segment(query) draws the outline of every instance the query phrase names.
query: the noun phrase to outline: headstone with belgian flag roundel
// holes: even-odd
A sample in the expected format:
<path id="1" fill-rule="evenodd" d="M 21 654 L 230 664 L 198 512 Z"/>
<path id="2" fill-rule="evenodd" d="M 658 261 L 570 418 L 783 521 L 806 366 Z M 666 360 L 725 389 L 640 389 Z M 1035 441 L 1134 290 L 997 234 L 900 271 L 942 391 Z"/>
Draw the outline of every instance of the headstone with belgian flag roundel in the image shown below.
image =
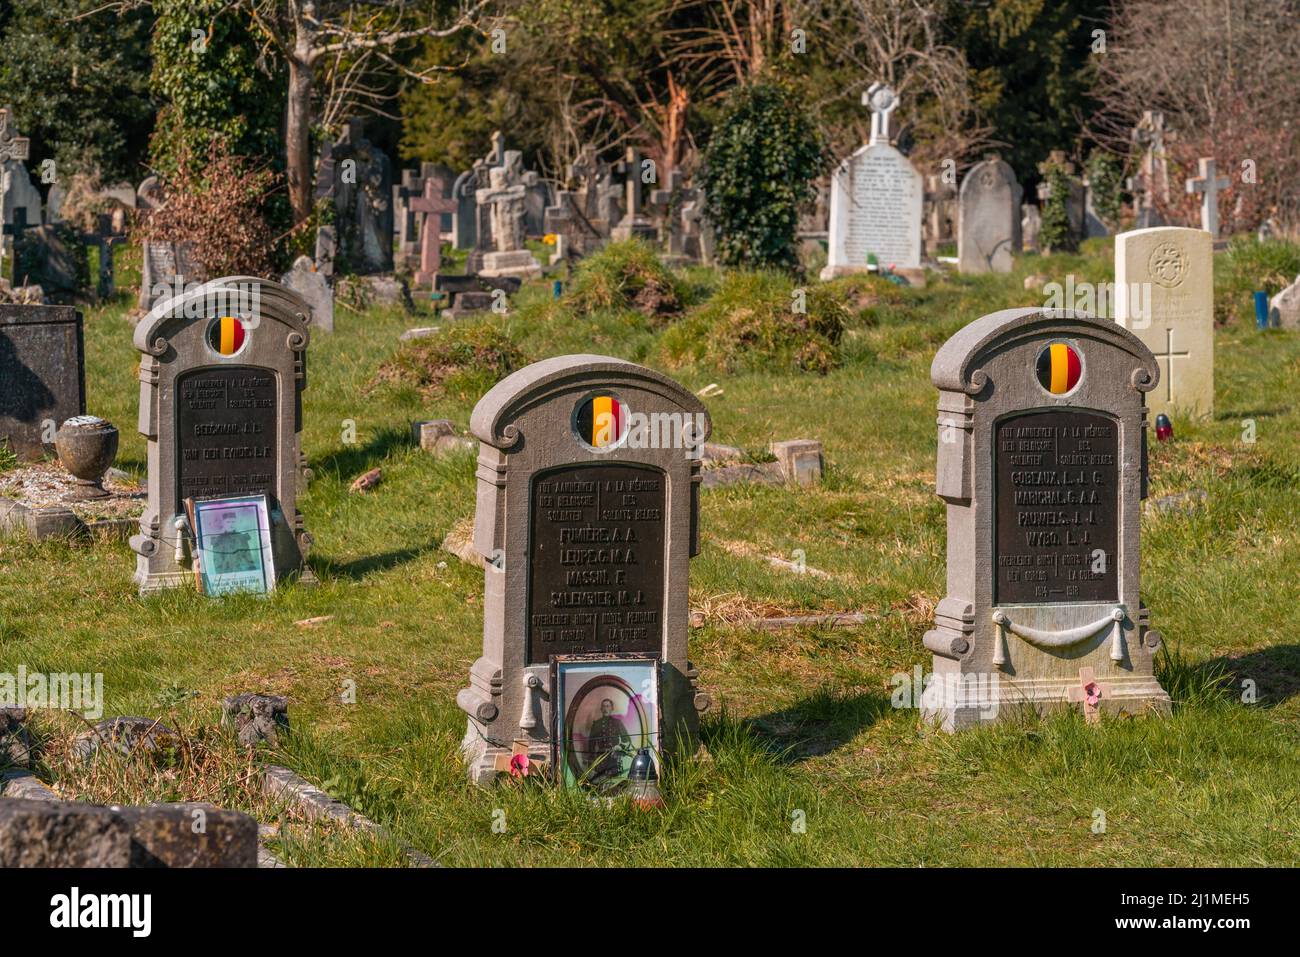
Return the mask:
<path id="1" fill-rule="evenodd" d="M 965 326 L 940 348 L 930 372 L 939 393 L 936 492 L 947 504 L 947 590 L 923 643 L 933 654 L 933 677 L 923 694 L 923 713 L 949 731 L 1003 719 L 1023 707 L 1042 712 L 1084 704 L 1089 719 L 1108 713 L 1169 712 L 1170 700 L 1153 675 L 1153 659 L 1161 640 L 1139 591 L 1139 516 L 1147 485 L 1147 394 L 1157 387 L 1162 371 L 1150 350 L 1133 334 L 1111 321 L 1066 311 L 1031 308 L 995 312 Z"/>
<path id="2" fill-rule="evenodd" d="M 309 332 L 309 307 L 297 293 L 282 284 L 251 277 L 228 277 L 190 288 L 157 304 L 135 328 L 134 344 L 141 353 L 139 430 L 148 439 L 148 499 L 139 534 L 130 540 L 137 557 L 136 583 L 143 594 L 192 580 L 193 543 L 185 521 L 185 501 L 262 494 L 267 496 L 277 580 L 297 574 L 307 581 L 313 578 L 303 559 L 310 541 L 297 506 L 298 486 L 308 478 L 301 450 L 302 406 Z"/>
<path id="3" fill-rule="evenodd" d="M 554 664 L 578 656 L 614 661 L 627 657 L 654 661 L 658 677 L 662 751 L 694 748 L 699 713 L 709 705 L 687 653 L 689 560 L 697 552 L 701 452 L 712 425 L 698 397 L 664 375 L 618 358 L 571 354 L 532 364 L 503 379 L 476 404 L 470 428 L 480 442 L 474 546 L 485 562 L 484 647 L 456 701 L 469 717 L 463 749 L 472 781 L 488 784 L 499 771 L 546 767 L 555 759 Z"/>

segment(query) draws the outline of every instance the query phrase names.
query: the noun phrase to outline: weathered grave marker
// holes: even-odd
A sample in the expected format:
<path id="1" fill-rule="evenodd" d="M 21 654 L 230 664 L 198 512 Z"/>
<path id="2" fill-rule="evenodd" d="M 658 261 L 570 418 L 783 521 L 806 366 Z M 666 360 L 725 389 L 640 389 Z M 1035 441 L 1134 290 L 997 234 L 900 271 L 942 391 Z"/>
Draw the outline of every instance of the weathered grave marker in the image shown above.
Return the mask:
<path id="1" fill-rule="evenodd" d="M 1146 491 L 1146 394 L 1156 387 L 1161 373 L 1153 355 L 1134 335 L 1109 320 L 1059 310 L 1015 309 L 989 314 L 961 329 L 937 352 L 930 375 L 940 392 L 936 491 L 947 503 L 947 593 L 936 609 L 935 626 L 923 639 L 933 653 L 934 680 L 924 694 L 923 711 L 949 731 L 997 720 L 1018 704 L 1043 712 L 1078 701 L 1078 687 L 1091 687 L 1097 709 L 1109 712 L 1169 711 L 1169 698 L 1153 676 L 1153 656 L 1161 640 L 1139 595 L 1139 508 Z"/>
<path id="2" fill-rule="evenodd" d="M 876 82 L 862 98 L 872 111 L 872 139 L 839 166 L 832 177 L 828 262 L 820 276 L 825 279 L 869 269 L 869 257 L 874 256 L 881 268 L 893 267 L 911 281 L 921 282 L 923 179 L 911 162 L 888 141 L 889 114 L 897 107 L 897 96 L 891 88 Z"/>
<path id="3" fill-rule="evenodd" d="M 556 744 L 552 666 L 557 655 L 648 656 L 657 662 L 661 688 L 662 749 L 693 748 L 697 716 L 710 702 L 697 688 L 697 673 L 687 658 L 687 576 L 690 557 L 698 551 L 699 450 L 710 434 L 710 419 L 698 398 L 664 375 L 619 359 L 592 355 L 570 355 L 535 363 L 507 377 L 484 396 L 473 412 L 470 429 L 480 441 L 475 547 L 486 560 L 484 646 L 457 701 L 470 718 L 463 747 L 472 780 L 485 784 L 522 754 L 532 762 L 549 763 Z"/>
<path id="4" fill-rule="evenodd" d="M 970 169 L 962 183 L 959 196 L 958 239 L 959 270 L 963 273 L 1010 272 L 1021 246 L 1021 230 L 1020 207 L 1023 192 L 1010 165 L 995 156 L 990 156 Z"/>
<path id="5" fill-rule="evenodd" d="M 296 259 L 290 271 L 282 277 L 282 283 L 300 295 L 308 306 L 311 330 L 331 334 L 334 330 L 334 296 L 328 278 L 319 270 L 311 257 L 303 255 Z"/>
<path id="6" fill-rule="evenodd" d="M 278 283 L 247 277 L 227 277 L 188 290 L 182 295 L 159 303 L 136 327 L 134 341 L 142 355 L 139 429 L 148 439 L 148 503 L 130 547 L 138 554 L 136 580 L 142 594 L 177 585 L 192 574 L 187 562 L 193 546 L 183 537 L 184 499 L 266 494 L 270 512 L 272 549 L 277 578 L 299 572 L 306 581 L 313 578 L 302 558 L 311 542 L 296 504 L 299 484 L 308 477 L 301 450 L 302 408 L 309 329 L 309 306 L 297 293 Z"/>
<path id="7" fill-rule="evenodd" d="M 1147 398 L 1151 417 L 1164 413 L 1176 419 L 1182 416 L 1208 417 L 1214 409 L 1213 240 L 1207 231 L 1178 227 L 1155 227 L 1118 234 L 1115 241 L 1116 322 L 1133 332 L 1153 352 L 1160 365 L 1162 382 Z"/>
<path id="8" fill-rule="evenodd" d="M 409 208 L 418 218 L 419 244 L 420 254 L 419 267 L 413 276 L 417 285 L 432 284 L 441 265 L 441 218 L 444 213 L 454 213 L 458 206 L 456 200 L 443 197 L 444 179 L 431 174 L 423 177 L 423 195 L 409 199 Z"/>
<path id="9" fill-rule="evenodd" d="M 1214 158 L 1200 158 L 1198 162 L 1199 176 L 1186 179 L 1186 192 L 1190 195 L 1201 194 L 1201 228 L 1210 234 L 1213 240 L 1218 240 L 1219 233 L 1218 193 L 1232 186 L 1230 178 L 1216 175 L 1216 164 Z"/>
<path id="10" fill-rule="evenodd" d="M 34 461 L 53 451 L 56 431 L 68 419 L 85 413 L 84 349 L 82 315 L 70 306 L 0 304 L 0 445 L 7 445 L 23 460 Z"/>

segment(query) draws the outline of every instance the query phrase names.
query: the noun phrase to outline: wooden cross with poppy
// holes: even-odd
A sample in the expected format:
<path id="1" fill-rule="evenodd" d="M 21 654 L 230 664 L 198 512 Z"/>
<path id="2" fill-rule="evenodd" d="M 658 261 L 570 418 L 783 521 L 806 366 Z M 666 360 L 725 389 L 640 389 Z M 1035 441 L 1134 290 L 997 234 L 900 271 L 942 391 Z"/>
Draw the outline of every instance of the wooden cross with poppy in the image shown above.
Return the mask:
<path id="1" fill-rule="evenodd" d="M 1100 722 L 1100 708 L 1102 698 L 1111 695 L 1111 685 L 1096 681 L 1094 669 L 1086 667 L 1079 670 L 1079 685 L 1068 690 L 1068 699 L 1073 703 L 1081 703 L 1087 724 L 1096 724 Z"/>

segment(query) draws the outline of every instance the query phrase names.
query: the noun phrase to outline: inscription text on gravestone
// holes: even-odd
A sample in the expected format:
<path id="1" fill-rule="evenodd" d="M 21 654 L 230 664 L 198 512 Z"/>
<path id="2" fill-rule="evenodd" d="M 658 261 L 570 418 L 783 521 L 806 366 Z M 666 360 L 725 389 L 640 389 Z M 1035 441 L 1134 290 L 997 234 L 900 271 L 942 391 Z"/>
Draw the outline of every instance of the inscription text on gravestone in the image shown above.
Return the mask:
<path id="1" fill-rule="evenodd" d="M 554 654 L 662 652 L 663 611 L 665 590 L 665 476 L 657 469 L 621 464 L 568 466 L 537 475 L 532 482 L 529 590 L 528 662 L 545 664 Z"/>
<path id="2" fill-rule="evenodd" d="M 1118 424 L 1102 414 L 1077 411 L 1046 411 L 1017 415 L 999 422 L 996 429 L 995 478 L 996 487 L 995 604 L 1118 601 Z"/>
<path id="3" fill-rule="evenodd" d="M 277 424 L 278 419 L 276 374 L 267 370 L 245 367 L 221 367 L 195 370 L 180 377 L 176 384 L 177 432 L 179 480 L 179 498 L 266 494 L 275 497 Z"/>

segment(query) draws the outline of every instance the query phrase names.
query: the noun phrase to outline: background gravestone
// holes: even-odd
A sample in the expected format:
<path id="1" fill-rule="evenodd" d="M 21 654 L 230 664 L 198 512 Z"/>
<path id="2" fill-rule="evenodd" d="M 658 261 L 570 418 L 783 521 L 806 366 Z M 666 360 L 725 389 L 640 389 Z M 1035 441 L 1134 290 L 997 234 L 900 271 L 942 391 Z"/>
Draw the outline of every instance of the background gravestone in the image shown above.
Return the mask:
<path id="1" fill-rule="evenodd" d="M 310 257 L 303 255 L 296 259 L 291 270 L 282 277 L 282 283 L 300 295 L 309 307 L 311 330 L 331 334 L 334 330 L 334 310 L 333 291 L 326 276 L 316 268 L 314 260 Z"/>
<path id="2" fill-rule="evenodd" d="M 1089 707 L 1113 712 L 1169 711 L 1169 698 L 1153 676 L 1153 658 L 1160 641 L 1139 594 L 1139 524 L 1141 499 L 1146 495 L 1146 394 L 1158 385 L 1160 371 L 1150 351 L 1132 334 L 1108 320 L 1058 310 L 1012 309 L 987 315 L 961 329 L 937 352 L 930 376 L 940 392 L 936 492 L 947 504 L 947 593 L 936 608 L 935 625 L 923 638 L 932 653 L 935 679 L 925 691 L 924 713 L 951 731 L 1004 717 L 1021 704 L 1039 711 L 1068 706 L 1090 685 Z"/>
<path id="3" fill-rule="evenodd" d="M 33 461 L 42 459 L 47 451 L 53 453 L 54 434 L 66 419 L 86 413 L 82 316 L 71 306 L 0 304 L 0 445 L 8 445 L 22 460 Z"/>
<path id="4" fill-rule="evenodd" d="M 1021 249 L 1021 200 L 1023 192 L 1010 165 L 996 157 L 989 157 L 971 168 L 962 182 L 958 205 L 958 246 L 959 268 L 960 273 L 1010 272 L 1014 264 L 1014 255 Z"/>
<path id="5" fill-rule="evenodd" d="M 1201 418 L 1213 415 L 1214 398 L 1213 239 L 1207 231 L 1178 227 L 1155 227 L 1118 234 L 1115 240 L 1116 321 L 1131 331 L 1152 351 L 1160 365 L 1162 383 L 1147 398 L 1152 417 L 1163 412 L 1174 418 L 1184 415 Z"/>
<path id="6" fill-rule="evenodd" d="M 348 122 L 340 139 L 323 147 L 317 168 L 315 199 L 331 201 L 335 211 L 333 227 L 338 249 L 330 251 L 328 258 L 336 264 L 340 259 L 355 274 L 389 273 L 393 268 L 394 217 L 390 161 L 385 153 L 363 136 L 363 121 L 354 118 Z M 317 260 L 325 258 L 324 252 L 318 252 Z"/>
<path id="7" fill-rule="evenodd" d="M 249 277 L 226 277 L 189 290 L 184 295 L 160 303 L 135 327 L 134 345 L 142 353 L 139 429 L 148 439 L 148 503 L 131 546 L 138 556 L 135 579 L 142 594 L 178 584 L 192 575 L 188 567 L 178 563 L 176 518 L 182 515 L 184 499 L 267 493 L 271 508 L 273 553 L 278 577 L 297 572 L 313 580 L 302 558 L 311 542 L 296 504 L 299 485 L 307 476 L 301 451 L 302 393 L 306 386 L 309 307 L 298 294 L 278 283 Z"/>
<path id="8" fill-rule="evenodd" d="M 550 708 L 551 655 L 583 653 L 649 653 L 659 656 L 665 748 L 693 747 L 698 712 L 708 708 L 708 697 L 697 690 L 697 674 L 687 657 L 689 559 L 698 551 L 698 496 L 701 463 L 698 453 L 710 431 L 709 417 L 697 397 L 664 375 L 616 358 L 574 354 L 537 362 L 507 377 L 484 396 L 473 412 L 470 430 L 481 440 L 474 547 L 486 558 L 483 654 L 471 668 L 470 683 L 456 699 L 469 718 L 463 749 L 472 781 L 488 784 L 495 776 L 499 758 L 520 749 L 539 762 L 550 762 L 552 719 Z M 689 442 L 665 448 L 634 448 L 631 439 L 596 448 L 582 436 L 583 410 L 596 400 L 613 402 L 628 415 L 666 413 L 694 423 Z M 561 550 L 586 542 L 607 542 L 635 531 L 636 558 L 602 565 L 609 580 L 571 580 Z"/>
<path id="9" fill-rule="evenodd" d="M 907 158 L 888 141 L 888 117 L 898 103 L 892 90 L 877 83 L 863 98 L 871 106 L 873 119 L 871 140 L 841 164 L 832 177 L 827 264 L 820 276 L 826 280 L 850 273 L 868 271 L 869 256 L 874 256 L 881 268 L 892 266 L 911 280 L 921 281 L 923 178 Z"/>
<path id="10" fill-rule="evenodd" d="M 162 301 L 174 295 L 180 286 L 203 283 L 205 279 L 204 271 L 194 258 L 192 244 L 185 242 L 167 242 L 145 241 L 142 245 L 142 261 L 141 286 L 137 306 L 143 310 L 149 310 Z"/>

